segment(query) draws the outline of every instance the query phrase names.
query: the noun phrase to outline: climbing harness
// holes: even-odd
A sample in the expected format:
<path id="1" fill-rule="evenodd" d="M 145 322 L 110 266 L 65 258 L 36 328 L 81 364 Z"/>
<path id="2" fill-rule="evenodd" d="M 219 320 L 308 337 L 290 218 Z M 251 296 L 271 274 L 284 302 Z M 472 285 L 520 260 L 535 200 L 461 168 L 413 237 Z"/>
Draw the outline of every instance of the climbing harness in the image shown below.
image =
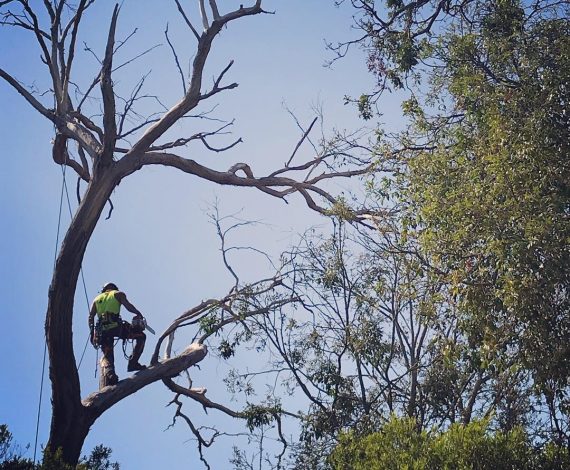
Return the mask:
<path id="1" fill-rule="evenodd" d="M 134 341 L 135 340 L 126 338 L 122 340 L 122 348 L 124 357 L 127 361 L 131 361 L 133 357 L 134 351 Z M 132 349 L 131 354 L 127 354 L 127 344 L 130 342 L 132 346 Z"/>
<path id="2" fill-rule="evenodd" d="M 133 317 L 132 322 L 128 328 L 130 329 L 130 333 L 142 333 L 146 328 L 150 333 L 155 334 L 155 330 L 149 327 L 144 317 Z M 127 348 L 127 342 L 133 344 L 137 338 L 127 338 L 123 338 L 122 348 L 125 359 L 129 361 L 133 359 L 133 353 L 128 356 L 126 350 Z M 123 328 L 125 328 L 124 322 L 123 324 Z M 133 351 L 134 353 L 134 344 L 133 346 Z"/>

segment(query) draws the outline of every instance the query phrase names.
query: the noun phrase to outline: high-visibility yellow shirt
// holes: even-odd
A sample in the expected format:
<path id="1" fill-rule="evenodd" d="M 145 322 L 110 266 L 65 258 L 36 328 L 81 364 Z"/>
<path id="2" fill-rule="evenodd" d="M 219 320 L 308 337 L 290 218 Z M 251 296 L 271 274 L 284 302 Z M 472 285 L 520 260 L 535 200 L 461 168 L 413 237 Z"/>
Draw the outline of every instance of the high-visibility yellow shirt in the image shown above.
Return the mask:
<path id="1" fill-rule="evenodd" d="M 121 304 L 115 297 L 116 290 L 112 290 L 101 293 L 95 299 L 96 312 L 100 321 L 104 323 L 111 322 L 113 323 L 106 325 L 106 329 L 116 326 L 117 324 L 116 320 L 119 315 Z"/>

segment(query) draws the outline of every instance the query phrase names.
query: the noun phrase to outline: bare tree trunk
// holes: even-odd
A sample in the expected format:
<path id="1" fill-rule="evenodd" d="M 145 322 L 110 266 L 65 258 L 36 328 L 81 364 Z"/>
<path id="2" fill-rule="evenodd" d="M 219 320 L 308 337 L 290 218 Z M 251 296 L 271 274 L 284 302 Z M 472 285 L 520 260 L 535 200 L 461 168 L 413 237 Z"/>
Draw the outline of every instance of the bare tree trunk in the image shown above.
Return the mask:
<path id="1" fill-rule="evenodd" d="M 64 462 L 75 466 L 78 461 L 82 445 L 89 429 L 94 420 L 89 418 L 81 401 L 80 383 L 73 350 L 72 325 L 74 296 L 84 254 L 89 240 L 108 199 L 115 186 L 114 179 L 110 173 L 100 178 L 94 177 L 65 236 L 56 264 L 49 292 L 46 319 L 46 334 L 50 363 L 50 378 L 52 385 L 52 406 L 53 410 L 48 448 L 53 453 L 62 448 Z"/>
<path id="2" fill-rule="evenodd" d="M 122 128 L 132 114 L 144 82 L 144 76 L 121 112 L 117 110 L 113 76 L 113 58 L 117 50 L 115 36 L 120 6 L 116 4 L 110 21 L 104 57 L 90 87 L 74 101 L 69 93 L 79 28 L 83 15 L 94 2 L 90 0 L 35 2 L 0 0 L 0 16 L 8 20 L 1 23 L 31 32 L 42 52 L 42 61 L 48 68 L 55 105 L 53 109 L 8 72 L 0 67 L 0 76 L 38 112 L 57 127 L 51 156 L 56 163 L 70 167 L 89 186 L 64 238 L 54 270 L 49 291 L 45 327 L 50 364 L 49 374 L 52 386 L 52 420 L 47 448 L 53 454 L 60 451 L 64 462 L 74 467 L 78 461 L 84 441 L 92 424 L 110 407 L 153 381 L 163 380 L 166 386 L 200 403 L 206 408 L 215 408 L 235 417 L 245 416 L 205 399 L 205 391 L 173 387 L 170 379 L 203 359 L 208 352 L 202 343 L 207 335 L 175 357 L 158 362 L 159 341 L 150 367 L 112 387 L 107 387 L 81 401 L 81 386 L 74 356 L 72 331 L 74 296 L 86 248 L 98 221 L 112 192 L 122 179 L 148 165 L 164 165 L 218 184 L 254 188 L 283 200 L 293 193 L 301 194 L 310 209 L 326 215 L 328 209 L 318 204 L 315 196 L 334 206 L 338 200 L 317 185 L 331 178 L 346 178 L 367 173 L 373 164 L 357 156 L 349 158 L 351 168 L 336 169 L 336 151 L 328 150 L 306 162 L 291 164 L 297 150 L 312 126 L 305 133 L 286 164 L 265 176 L 255 176 L 248 163 L 236 163 L 224 172 L 207 167 L 173 152 L 192 141 L 202 142 L 207 151 L 224 151 L 239 143 L 241 139 L 221 149 L 211 147 L 206 138 L 222 134 L 228 123 L 213 131 L 199 132 L 192 136 L 156 143 L 180 120 L 206 100 L 220 93 L 238 87 L 237 83 L 223 84 L 233 60 L 222 70 L 209 88 L 203 89 L 203 72 L 213 41 L 220 31 L 232 21 L 266 12 L 261 7 L 262 0 L 250 0 L 251 5 L 221 15 L 215 0 L 209 0 L 212 22 L 208 18 L 205 1 L 200 1 L 203 32 L 198 32 L 177 0 L 178 9 L 198 43 L 190 75 L 185 79 L 182 73 L 184 94 L 181 100 L 158 118 L 150 117 L 129 130 Z M 98 83 L 104 115 L 95 117 L 82 110 L 94 96 Z M 199 306 L 178 318 L 168 331 L 169 336 L 183 324 L 182 318 L 197 318 L 206 312 Z M 242 295 L 238 289 L 222 301 L 208 301 L 205 305 L 217 305 L 230 311 L 232 299 Z M 251 310 L 246 316 L 267 314 L 272 308 L 280 308 L 280 301 L 275 300 L 264 307 Z M 125 136 L 140 136 L 130 148 L 118 148 L 117 142 L 126 141 Z M 238 319 L 237 315 L 231 319 L 220 319 L 218 329 Z M 354 218 L 363 216 L 367 211 L 355 211 Z M 67 143 L 78 145 L 75 154 Z M 286 303 L 296 301 L 288 295 Z M 178 409 L 177 416 L 184 416 Z M 270 288 L 281 284 L 276 282 Z"/>

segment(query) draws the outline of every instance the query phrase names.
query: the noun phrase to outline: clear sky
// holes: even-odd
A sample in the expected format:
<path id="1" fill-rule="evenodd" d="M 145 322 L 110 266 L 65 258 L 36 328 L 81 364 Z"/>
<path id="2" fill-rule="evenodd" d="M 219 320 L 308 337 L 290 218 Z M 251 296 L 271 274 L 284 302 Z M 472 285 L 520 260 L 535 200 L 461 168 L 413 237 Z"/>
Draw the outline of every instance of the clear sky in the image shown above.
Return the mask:
<path id="1" fill-rule="evenodd" d="M 111 220 L 101 220 L 90 243 L 83 265 L 89 302 L 105 281 L 115 281 L 159 333 L 173 318 L 204 299 L 226 295 L 233 279 L 222 268 L 218 240 L 205 212 L 217 198 L 223 215 L 241 211 L 242 218 L 262 220 L 266 225 L 253 230 L 245 230 L 234 240 L 277 254 L 295 240 L 295 235 L 311 225 L 327 224 L 325 219 L 312 212 L 295 196 L 289 206 L 253 190 L 219 187 L 173 170 L 156 167 L 142 171 L 122 182 L 112 198 L 115 207 Z M 197 146 L 188 148 L 185 155 L 218 169 L 226 169 L 236 162 L 249 162 L 258 175 L 281 165 L 288 159 L 301 133 L 285 109 L 284 103 L 306 127 L 314 116 L 313 106 L 323 105 L 325 131 L 362 127 L 353 107 L 343 105 L 343 95 L 357 95 L 373 85 L 361 50 L 327 68 L 322 64 L 332 57 L 324 42 L 354 39 L 348 5 L 335 9 L 333 0 L 264 0 L 264 8 L 277 14 L 249 17 L 230 24 L 215 41 L 206 75 L 206 83 L 232 59 L 236 61 L 225 80 L 239 82 L 239 88 L 217 95 L 215 116 L 236 122 L 231 133 L 220 145 L 242 136 L 244 143 L 223 154 L 209 153 Z M 1 255 L 2 340 L 0 346 L 3 367 L 0 382 L 0 423 L 7 423 L 20 445 L 32 444 L 26 455 L 32 457 L 42 369 L 45 310 L 54 257 L 62 176 L 60 168 L 51 159 L 52 126 L 5 83 L 0 81 L 0 132 L 2 163 L 0 167 Z M 173 395 L 161 384 L 153 384 L 114 407 L 96 422 L 85 444 L 84 453 L 100 442 L 111 447 L 122 469 L 200 468 L 191 432 L 182 422 L 166 432 L 174 411 L 166 406 Z M 167 23 L 184 65 L 191 59 L 195 42 L 177 14 L 174 0 L 125 0 L 119 17 L 118 38 L 123 38 L 136 27 L 138 31 L 120 55 L 125 60 L 156 44 L 163 44 L 139 61 L 123 68 L 114 78 L 118 86 L 128 90 L 136 76 L 151 70 L 146 90 L 170 107 L 181 97 L 180 79 L 163 35 Z M 29 34 L 0 27 L 0 65 L 24 83 L 45 90 L 46 69 L 39 59 L 40 52 Z M 101 56 L 114 2 L 99 1 L 85 20 L 82 40 Z M 232 404 L 221 379 L 225 366 L 212 357 L 206 357 L 194 385 L 208 387 L 209 398 Z M 87 339 L 87 302 L 81 287 L 76 294 L 74 337 L 78 361 Z M 89 346 L 80 369 L 83 397 L 97 388 L 95 350 Z M 85 88 L 97 71 L 97 62 L 82 49 L 76 63 L 77 83 Z M 224 440 L 206 454 L 215 468 L 229 468 L 227 461 L 232 445 L 245 445 L 247 441 Z M 199 424 L 219 424 L 235 431 L 245 431 L 240 422 L 232 423 L 212 410 L 207 417 L 199 406 L 188 406 Z M 50 422 L 49 387 L 46 368 L 39 434 L 39 443 L 46 443 Z M 252 280 L 264 269 L 260 259 L 252 257 L 237 264 L 246 279 Z M 398 120 L 399 110 L 393 103 L 384 104 L 385 121 Z M 124 378 L 127 368 L 118 344 L 116 351 L 118 375 Z M 240 2 L 220 0 L 222 13 Z M 142 360 L 147 362 L 154 343 L 151 336 Z M 61 230 L 66 229 L 70 217 L 64 205 Z M 68 181 L 74 209 L 75 177 Z M 310 146 L 302 147 L 302 155 L 309 159 L 313 152 Z M 175 129 L 183 134 L 200 129 L 179 126 Z M 185 1 L 194 14 L 197 2 Z"/>

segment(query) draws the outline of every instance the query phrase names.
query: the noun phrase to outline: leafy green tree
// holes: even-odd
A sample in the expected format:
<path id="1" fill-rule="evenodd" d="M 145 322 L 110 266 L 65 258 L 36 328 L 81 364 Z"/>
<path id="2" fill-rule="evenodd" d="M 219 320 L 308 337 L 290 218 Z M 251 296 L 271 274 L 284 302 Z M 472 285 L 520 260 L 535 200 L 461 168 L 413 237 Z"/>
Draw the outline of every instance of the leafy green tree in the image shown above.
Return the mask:
<path id="1" fill-rule="evenodd" d="M 0 470 L 64 470 L 73 468 L 63 462 L 61 456 L 61 452 L 56 452 L 56 454 L 51 454 L 47 448 L 44 452 L 44 457 L 42 462 L 36 464 L 30 459 L 23 456 L 23 451 L 17 444 L 13 442 L 13 436 L 6 424 L 0 424 Z M 109 461 L 113 450 L 102 445 L 97 445 L 92 451 L 89 457 L 84 456 L 74 470 L 120 470 L 120 465 L 116 462 Z"/>
<path id="2" fill-rule="evenodd" d="M 510 77 L 508 83 L 493 83 L 481 68 L 466 61 L 480 47 L 472 36 L 459 38 L 450 45 L 447 85 L 457 105 L 461 104 L 463 116 L 461 121 L 446 128 L 445 135 L 434 135 L 435 150 L 416 153 L 409 161 L 406 188 L 421 224 L 421 238 L 425 249 L 436 254 L 439 264 L 450 272 L 450 279 L 475 322 L 473 327 L 479 330 L 480 341 L 496 341 L 494 347 L 509 348 L 512 338 L 518 338 L 525 359 L 543 378 L 567 378 L 568 370 L 566 341 L 569 325 L 568 271 L 570 226 L 568 217 L 570 205 L 568 154 L 568 117 L 565 112 L 569 95 L 566 85 L 570 76 L 570 47 L 568 22 L 548 21 L 537 25 L 526 34 L 500 41 L 494 30 L 482 29 L 483 40 L 493 45 L 488 56 L 499 55 L 494 64 L 495 74 Z M 512 54 L 510 58 L 520 64 L 516 69 L 500 63 L 507 50 Z"/>
<path id="3" fill-rule="evenodd" d="M 505 77 L 495 83 L 481 67 L 467 61 L 481 46 L 471 37 L 460 37 L 450 45 L 450 60 L 445 84 L 463 113 L 461 121 L 447 127 L 444 135 L 434 135 L 434 150 L 415 153 L 410 159 L 405 184 L 412 208 L 419 221 L 420 236 L 424 249 L 433 254 L 440 268 L 447 271 L 449 281 L 465 311 L 464 327 L 474 342 L 503 356 L 515 356 L 533 372 L 536 385 L 545 398 L 561 438 L 568 433 L 567 419 L 559 420 L 568 403 L 570 308 L 569 286 L 570 194 L 568 184 L 570 173 L 567 161 L 570 123 L 567 112 L 569 93 L 567 86 L 570 70 L 569 24 L 562 20 L 543 20 L 528 30 L 519 30 L 506 38 L 497 36 L 493 18 L 489 18 L 482 30 L 483 41 L 489 45 L 488 57 L 493 58 L 493 75 Z"/>
<path id="4" fill-rule="evenodd" d="M 248 339 L 239 333 L 219 339 L 223 344 L 254 347 L 257 351 L 270 350 L 271 361 L 256 368 L 250 363 L 247 371 L 234 369 L 226 380 L 230 393 L 241 394 L 248 400 L 260 388 L 257 384 L 262 376 L 270 385 L 269 397 L 281 396 L 278 406 L 273 405 L 260 415 L 255 408 L 248 422 L 255 428 L 276 424 L 276 416 L 280 414 L 300 419 L 302 431 L 298 442 L 292 442 L 294 468 L 322 468 L 340 433 L 351 428 L 362 434 L 375 432 L 392 414 L 411 417 L 419 428 L 444 428 L 455 422 L 465 423 L 482 416 L 517 416 L 510 409 L 508 414 L 499 407 L 504 395 L 515 396 L 521 405 L 525 403 L 524 396 L 516 387 L 524 380 L 524 372 L 490 367 L 490 362 L 497 360 L 487 355 L 485 362 L 460 331 L 457 307 L 446 301 L 445 284 L 418 260 L 416 239 L 401 236 L 401 222 L 395 217 L 383 221 L 382 231 L 354 230 L 344 222 L 333 218 L 333 233 L 328 236 L 307 233 L 302 243 L 288 254 L 288 260 L 282 271 L 282 284 L 299 300 L 294 310 L 287 306 L 269 315 L 248 320 L 250 331 Z M 302 413 L 294 412 L 287 404 L 288 394 L 306 402 Z"/>
<path id="5" fill-rule="evenodd" d="M 384 197 L 389 196 L 404 214 L 402 231 L 415 235 L 420 245 L 419 258 L 447 284 L 448 301 L 455 304 L 461 313 L 458 325 L 468 340 L 470 357 L 486 369 L 521 378 L 517 388 L 508 388 L 495 397 L 497 406 L 505 411 L 500 420 L 506 429 L 527 422 L 531 413 L 538 430 L 552 433 L 559 442 L 568 442 L 570 296 L 568 267 L 570 260 L 570 168 L 568 164 L 569 138 L 570 27 L 568 3 L 545 0 L 529 3 L 512 0 L 420 1 L 352 1 L 358 12 L 357 23 L 365 33 L 358 41 L 369 50 L 369 67 L 378 79 L 378 88 L 357 100 L 364 118 L 372 118 L 373 106 L 387 88 L 404 90 L 411 96 L 402 106 L 411 123 L 400 135 L 381 141 L 385 158 L 400 164 L 399 171 L 376 188 Z M 453 372 L 441 367 L 432 383 L 453 382 Z M 449 392 L 449 387 L 441 387 L 440 393 Z"/>
<path id="6" fill-rule="evenodd" d="M 457 470 L 536 469 L 551 469 L 568 468 L 570 461 L 566 452 L 558 447 L 551 444 L 543 448 L 535 448 L 524 431 L 519 427 L 508 432 L 490 431 L 488 421 L 475 421 L 467 425 L 457 424 L 442 432 L 419 430 L 413 419 L 392 417 L 378 432 L 364 436 L 358 436 L 352 431 L 341 436 L 338 445 L 329 457 L 329 463 L 333 469 L 344 470 L 397 470 L 436 470 L 453 469 Z"/>
<path id="7" fill-rule="evenodd" d="M 568 185 L 568 23 L 566 6 L 542 0 L 526 6 L 515 1 L 423 1 L 419 2 L 351 0 L 361 15 L 356 21 L 365 34 L 358 40 L 369 52 L 368 68 L 378 77 L 378 88 L 356 100 L 363 117 L 370 120 L 384 90 L 403 89 L 411 96 L 402 105 L 411 125 L 394 137 L 378 132 L 378 167 L 386 170 L 369 187 L 385 209 L 369 219 L 376 230 L 353 233 L 346 226 L 354 217 L 341 199 L 331 208 L 335 228 L 329 237 L 306 237 L 305 243 L 290 253 L 282 284 L 300 300 L 292 313 L 289 306 L 252 321 L 249 342 L 258 350 L 272 350 L 270 396 L 283 392 L 306 399 L 307 407 L 303 413 L 288 413 L 302 420 L 302 432 L 293 454 L 295 468 L 465 468 L 563 468 L 567 463 L 568 409 L 568 278 L 569 216 Z M 261 371 L 233 372 L 227 381 L 231 391 L 251 395 Z M 267 426 L 273 417 L 263 413 L 257 423 Z M 227 337 L 224 345 L 238 344 L 238 338 Z"/>
<path id="8" fill-rule="evenodd" d="M 330 211 L 334 227 L 330 236 L 307 236 L 301 246 L 290 252 L 282 282 L 299 300 L 292 313 L 289 306 L 253 320 L 249 340 L 257 350 L 271 349 L 272 362 L 265 369 L 272 377 L 269 396 L 283 392 L 307 399 L 305 412 L 288 414 L 301 420 L 302 432 L 292 454 L 294 468 L 385 469 L 551 469 L 568 467 L 568 331 L 570 321 L 567 266 L 569 253 L 568 130 L 568 23 L 565 6 L 542 0 L 526 6 L 515 1 L 423 1 L 419 2 L 351 0 L 361 15 L 356 21 L 365 34 L 358 40 L 369 52 L 368 68 L 378 77 L 378 88 L 356 100 L 363 118 L 371 119 L 384 90 L 401 88 L 411 95 L 402 105 L 411 125 L 398 135 L 388 136 L 378 131 L 378 169 L 369 190 L 384 208 L 369 220 L 375 230 L 354 232 L 346 224 L 354 219 L 342 199 Z M 261 371 L 234 372 L 226 381 L 232 391 L 251 395 Z M 237 344 L 237 338 L 227 337 L 226 344 Z"/>
<path id="9" fill-rule="evenodd" d="M 13 440 L 13 436 L 6 424 L 0 424 L 0 469 L 5 470 L 35 470 L 35 465 L 31 460 L 23 457 L 23 451 Z"/>

